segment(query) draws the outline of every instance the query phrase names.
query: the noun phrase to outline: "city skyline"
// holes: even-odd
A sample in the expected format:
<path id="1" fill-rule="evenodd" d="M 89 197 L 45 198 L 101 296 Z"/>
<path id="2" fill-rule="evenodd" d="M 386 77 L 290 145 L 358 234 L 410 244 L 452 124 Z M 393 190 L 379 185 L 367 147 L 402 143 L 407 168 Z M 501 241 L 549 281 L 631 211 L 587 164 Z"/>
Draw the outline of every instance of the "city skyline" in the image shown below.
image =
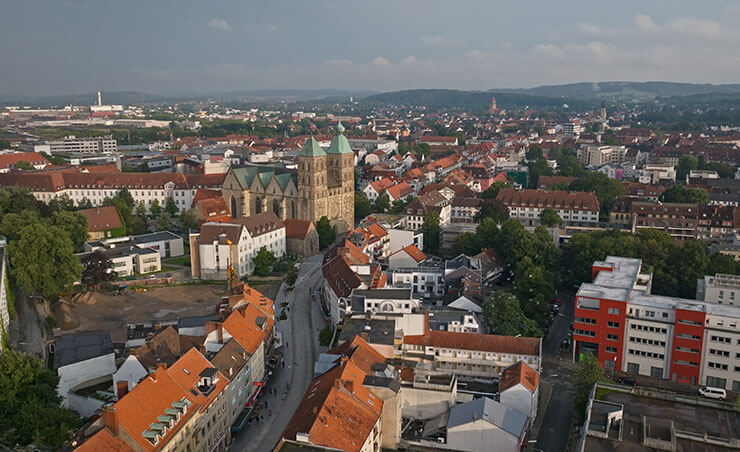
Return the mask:
<path id="1" fill-rule="evenodd" d="M 628 80 L 635 81 L 656 80 L 707 83 L 736 83 L 740 60 L 736 53 L 740 35 L 733 25 L 740 16 L 740 6 L 728 1 L 717 2 L 711 10 L 693 2 L 654 2 L 647 4 L 632 1 L 611 5 L 543 1 L 534 8 L 509 2 L 495 5 L 480 1 L 452 4 L 436 1 L 373 2 L 341 4 L 329 1 L 294 3 L 281 1 L 254 5 L 227 1 L 214 6 L 191 2 L 129 3 L 71 1 L 8 3 L 0 6 L 0 38 L 6 43 L 0 51 L 5 70 L 0 81 L 0 94 L 33 95 L 74 94 L 95 91 L 133 90 L 165 95 L 267 89 L 335 89 L 389 91 L 413 88 L 445 88 L 468 89 L 514 88 L 586 81 Z"/>

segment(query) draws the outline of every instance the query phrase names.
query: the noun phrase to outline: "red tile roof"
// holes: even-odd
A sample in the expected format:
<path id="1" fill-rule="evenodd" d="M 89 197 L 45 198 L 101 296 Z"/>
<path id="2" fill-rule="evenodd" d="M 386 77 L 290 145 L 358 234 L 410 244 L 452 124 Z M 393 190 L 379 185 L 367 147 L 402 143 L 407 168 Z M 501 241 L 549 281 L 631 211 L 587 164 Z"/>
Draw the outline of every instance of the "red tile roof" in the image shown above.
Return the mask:
<path id="1" fill-rule="evenodd" d="M 271 211 L 269 211 L 245 217 L 230 220 L 233 223 L 240 224 L 246 227 L 250 234 L 253 238 L 270 232 L 285 228 L 284 222 Z"/>
<path id="2" fill-rule="evenodd" d="M 123 227 L 122 222 L 115 206 L 106 206 L 82 210 L 78 212 L 87 218 L 88 227 L 88 231 L 93 232 L 100 232 Z"/>
<path id="3" fill-rule="evenodd" d="M 196 402 L 200 407 L 201 411 L 206 409 L 224 390 L 228 384 L 228 380 L 218 371 L 215 375 L 217 379 L 214 389 L 205 394 L 199 391 L 197 387 L 200 378 L 200 374 L 206 369 L 215 369 L 215 366 L 208 361 L 197 349 L 191 348 L 167 370 L 168 372 L 181 388 L 188 393 L 190 399 L 194 398 Z"/>
<path id="4" fill-rule="evenodd" d="M 404 336 L 404 344 L 467 350 L 539 356 L 540 350 L 540 339 L 536 338 L 506 336 L 485 334 L 429 330 L 423 335 Z"/>
<path id="5" fill-rule="evenodd" d="M 387 178 L 383 178 L 370 184 L 373 189 L 379 194 L 384 190 L 385 190 L 393 186 L 393 181 Z"/>
<path id="6" fill-rule="evenodd" d="M 223 323 L 223 327 L 248 353 L 253 354 L 271 333 L 274 323 L 272 319 L 265 315 L 266 314 L 251 302 L 245 306 L 239 307 L 232 312 Z"/>
<path id="7" fill-rule="evenodd" d="M 404 181 L 394 185 L 386 189 L 388 193 L 395 201 L 401 198 L 409 195 L 413 193 L 413 189 L 411 187 L 408 183 Z"/>
<path id="8" fill-rule="evenodd" d="M 503 370 L 500 376 L 499 391 L 503 391 L 519 384 L 522 384 L 526 389 L 532 393 L 536 392 L 539 384 L 540 374 L 522 361 L 520 361 L 515 364 Z"/>
<path id="9" fill-rule="evenodd" d="M 124 442 L 118 438 L 113 436 L 105 427 L 96 433 L 75 449 L 75 452 L 98 452 L 102 451 L 111 452 L 133 452 L 133 449 Z"/>
<path id="10" fill-rule="evenodd" d="M 599 202 L 594 193 L 590 192 L 570 192 L 560 191 L 526 190 L 504 189 L 499 192 L 496 199 L 502 202 L 508 207 L 536 207 L 543 208 L 550 207 L 554 209 L 599 211 Z"/>
<path id="11" fill-rule="evenodd" d="M 4 169 L 11 168 L 15 163 L 22 162 L 26 162 L 35 165 L 48 165 L 50 162 L 38 152 L 26 152 L 24 153 L 20 153 L 4 154 L 0 155 L 0 169 Z"/>
<path id="12" fill-rule="evenodd" d="M 286 229 L 286 238 L 304 239 L 310 230 L 312 226 L 312 222 L 307 220 L 297 219 L 283 219 Z"/>

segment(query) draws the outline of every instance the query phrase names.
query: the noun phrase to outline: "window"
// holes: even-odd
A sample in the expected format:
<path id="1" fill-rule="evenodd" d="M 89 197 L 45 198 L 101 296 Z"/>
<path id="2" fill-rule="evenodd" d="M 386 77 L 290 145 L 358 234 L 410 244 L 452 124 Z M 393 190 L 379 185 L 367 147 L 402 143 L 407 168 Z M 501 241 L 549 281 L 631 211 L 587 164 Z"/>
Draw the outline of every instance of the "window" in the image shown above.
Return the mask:
<path id="1" fill-rule="evenodd" d="M 607 346 L 605 349 L 607 353 L 617 353 L 617 348 L 615 347 L 611 347 Z"/>
<path id="2" fill-rule="evenodd" d="M 596 319 L 586 318 L 580 317 L 576 317 L 575 320 L 575 322 L 590 324 L 596 324 Z"/>
<path id="3" fill-rule="evenodd" d="M 607 325 L 611 328 L 619 328 L 620 325 L 619 322 L 617 322 L 609 321 Z"/>
<path id="4" fill-rule="evenodd" d="M 577 335 L 587 336 L 590 337 L 595 337 L 595 332 L 586 330 L 577 329 L 573 332 Z"/>
<path id="5" fill-rule="evenodd" d="M 616 308 L 608 308 L 608 314 L 616 315 L 620 315 L 620 309 Z"/>
<path id="6" fill-rule="evenodd" d="M 703 325 L 699 322 L 694 321 L 686 319 L 680 319 L 678 322 L 678 323 L 686 325 L 699 326 Z"/>
<path id="7" fill-rule="evenodd" d="M 728 365 L 726 364 L 712 362 L 708 362 L 708 367 L 710 368 L 724 370 L 728 370 Z"/>
<path id="8" fill-rule="evenodd" d="M 652 377 L 661 378 L 663 377 L 663 368 L 654 366 L 651 366 L 651 370 L 650 374 Z"/>
<path id="9" fill-rule="evenodd" d="M 699 340 L 700 340 L 700 337 L 695 335 L 692 335 L 680 333 L 676 335 L 678 336 L 677 337 L 684 339 Z"/>
<path id="10" fill-rule="evenodd" d="M 710 349 L 710 354 L 713 355 L 717 356 L 728 357 L 730 356 L 730 352 L 729 351 L 714 349 Z"/>
<path id="11" fill-rule="evenodd" d="M 694 367 L 699 365 L 695 362 L 687 361 L 678 359 L 674 361 L 674 363 L 680 365 L 692 366 Z"/>
<path id="12" fill-rule="evenodd" d="M 681 346 L 677 347 L 676 346 L 676 351 L 686 352 L 693 353 L 699 353 L 699 351 L 700 350 L 691 348 L 683 347 L 679 347 Z"/>
<path id="13" fill-rule="evenodd" d="M 731 338 L 719 336 L 711 336 L 711 341 L 714 342 L 718 342 L 730 344 L 731 342 Z"/>
<path id="14" fill-rule="evenodd" d="M 709 386 L 721 388 L 725 388 L 727 383 L 726 379 L 724 378 L 720 378 L 711 376 L 707 376 L 706 382 L 707 386 Z"/>

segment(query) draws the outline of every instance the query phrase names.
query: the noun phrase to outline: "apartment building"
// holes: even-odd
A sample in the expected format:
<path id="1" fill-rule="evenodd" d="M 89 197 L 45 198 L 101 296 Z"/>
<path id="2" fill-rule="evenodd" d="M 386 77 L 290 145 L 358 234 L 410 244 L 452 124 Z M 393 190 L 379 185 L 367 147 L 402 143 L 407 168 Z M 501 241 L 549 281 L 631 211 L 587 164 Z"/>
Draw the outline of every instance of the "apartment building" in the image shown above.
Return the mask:
<path id="1" fill-rule="evenodd" d="M 627 150 L 625 146 L 586 145 L 582 145 L 577 151 L 577 158 L 582 165 L 587 166 L 601 167 L 602 165 L 611 164 L 615 165 L 624 162 Z"/>
<path id="2" fill-rule="evenodd" d="M 496 199 L 500 201 L 508 208 L 510 217 L 519 221 L 525 226 L 530 227 L 540 226 L 540 217 L 543 210 L 549 208 L 555 210 L 566 225 L 577 226 L 596 226 L 599 218 L 599 203 L 594 193 L 588 192 L 576 192 L 504 189 L 499 192 Z"/>
<path id="3" fill-rule="evenodd" d="M 269 211 L 243 218 L 232 219 L 230 223 L 218 223 L 210 222 L 202 224 L 200 232 L 191 233 L 189 237 L 191 253 L 191 270 L 193 278 L 216 279 L 228 279 L 227 268 L 231 264 L 238 278 L 252 274 L 254 267 L 253 259 L 263 247 L 279 258 L 285 255 L 286 249 L 285 225 L 273 212 Z"/>
<path id="4" fill-rule="evenodd" d="M 676 239 L 683 240 L 697 238 L 699 229 L 699 207 L 695 204 L 667 203 L 661 204 L 656 204 L 637 201 L 639 202 L 632 202 L 632 231 L 636 232 L 642 229 L 651 229 L 662 230 Z"/>
<path id="5" fill-rule="evenodd" d="M 740 306 L 740 276 L 727 274 L 717 274 L 713 276 L 708 275 L 698 281 L 697 288 L 697 300 L 701 300 L 712 303 L 736 305 Z"/>
<path id="6" fill-rule="evenodd" d="M 112 153 L 117 152 L 117 141 L 111 136 L 94 137 L 84 138 L 77 138 L 74 136 L 69 136 L 59 140 L 47 141 L 42 144 L 34 145 L 34 151 L 38 153 L 42 152 L 47 154 L 62 153 L 86 153 L 90 154 L 97 153 Z"/>
<path id="7" fill-rule="evenodd" d="M 115 197 L 122 189 L 127 189 L 137 207 L 142 202 L 148 212 L 155 199 L 161 206 L 165 206 L 168 198 L 172 198 L 179 212 L 190 209 L 197 188 L 220 188 L 224 175 L 220 174 L 210 175 L 187 175 L 176 173 L 125 173 L 121 172 L 105 173 L 55 172 L 25 173 L 0 173 L 0 187 L 15 186 L 26 187 L 37 200 L 47 203 L 53 199 L 66 195 L 77 205 L 84 201 L 89 201 L 93 207 L 102 206 L 105 199 Z"/>
<path id="8" fill-rule="evenodd" d="M 642 272 L 642 260 L 610 256 L 604 261 L 598 261 L 593 264 L 593 283 L 583 283 L 576 295 L 573 359 L 584 353 L 590 353 L 596 356 L 600 364 L 606 368 L 663 378 L 678 382 L 714 386 L 740 391 L 740 355 L 737 351 L 740 344 L 740 306 L 654 295 L 651 294 L 652 275 Z"/>
<path id="9" fill-rule="evenodd" d="M 461 376 L 484 378 L 494 378 L 499 376 L 504 369 L 519 361 L 523 361 L 538 373 L 541 369 L 542 343 L 541 338 L 516 337 L 485 334 L 428 330 L 422 335 L 410 335 L 404 336 L 402 348 L 404 358 L 416 360 L 430 364 L 432 373 L 450 373 Z"/>
<path id="10" fill-rule="evenodd" d="M 451 205 L 450 201 L 437 191 L 432 191 L 419 196 L 415 199 L 406 207 L 405 212 L 404 224 L 407 229 L 413 231 L 419 231 L 423 225 L 424 221 L 424 216 L 428 213 L 433 211 L 439 213 L 440 227 L 450 224 L 451 220 Z"/>
<path id="11" fill-rule="evenodd" d="M 161 270 L 161 260 L 159 252 L 151 248 L 132 245 L 123 245 L 114 248 L 97 247 L 92 251 L 88 251 L 75 255 L 81 260 L 88 256 L 93 252 L 98 251 L 110 261 L 112 270 L 116 272 L 118 277 L 124 277 L 139 274 L 141 275 L 149 273 L 157 272 Z"/>

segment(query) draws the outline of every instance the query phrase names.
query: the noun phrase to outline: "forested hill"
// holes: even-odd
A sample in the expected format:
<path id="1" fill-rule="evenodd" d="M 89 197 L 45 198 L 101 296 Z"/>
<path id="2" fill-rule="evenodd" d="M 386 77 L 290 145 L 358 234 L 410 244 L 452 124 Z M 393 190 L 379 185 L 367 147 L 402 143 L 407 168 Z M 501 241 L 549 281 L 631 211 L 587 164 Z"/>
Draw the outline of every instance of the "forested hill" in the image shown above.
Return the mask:
<path id="1" fill-rule="evenodd" d="M 704 94 L 731 94 L 740 93 L 740 84 L 723 84 L 719 85 L 709 84 L 682 83 L 658 81 L 638 82 L 610 81 L 612 82 L 587 82 L 558 85 L 548 85 L 531 88 L 517 89 L 495 89 L 490 91 L 541 96 L 571 98 L 584 100 L 589 99 L 596 99 L 630 101 L 649 100 L 658 97 L 686 96 Z"/>
<path id="2" fill-rule="evenodd" d="M 363 103 L 371 103 L 391 105 L 422 106 L 433 108 L 446 108 L 489 109 L 491 97 L 495 96 L 498 108 L 521 108 L 526 106 L 544 108 L 561 108 L 565 103 L 574 108 L 596 106 L 596 99 L 581 100 L 522 94 L 487 91 L 471 91 L 440 89 L 416 89 L 384 93 L 370 96 L 363 99 Z"/>

